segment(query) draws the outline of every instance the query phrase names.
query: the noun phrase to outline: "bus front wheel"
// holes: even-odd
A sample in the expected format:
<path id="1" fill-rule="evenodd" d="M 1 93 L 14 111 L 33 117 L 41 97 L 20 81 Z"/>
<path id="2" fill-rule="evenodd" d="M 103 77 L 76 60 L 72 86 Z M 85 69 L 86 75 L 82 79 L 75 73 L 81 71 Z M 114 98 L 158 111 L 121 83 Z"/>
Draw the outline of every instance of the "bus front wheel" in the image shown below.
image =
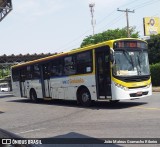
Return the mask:
<path id="1" fill-rule="evenodd" d="M 83 90 L 82 88 L 78 94 L 78 99 L 81 105 L 87 107 L 91 105 L 91 98 L 90 93 L 88 89 L 84 88 Z"/>
<path id="2" fill-rule="evenodd" d="M 30 100 L 34 102 L 37 102 L 37 95 L 35 91 L 35 90 L 32 89 L 30 92 Z"/>

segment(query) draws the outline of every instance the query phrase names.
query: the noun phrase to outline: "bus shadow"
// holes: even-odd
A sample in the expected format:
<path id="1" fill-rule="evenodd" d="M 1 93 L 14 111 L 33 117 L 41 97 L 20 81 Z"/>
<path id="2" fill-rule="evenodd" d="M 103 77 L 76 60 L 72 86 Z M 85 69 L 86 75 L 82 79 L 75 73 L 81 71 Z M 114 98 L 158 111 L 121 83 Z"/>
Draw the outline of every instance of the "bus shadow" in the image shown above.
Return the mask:
<path id="1" fill-rule="evenodd" d="M 7 138 L 17 140 L 31 140 L 35 139 L 36 140 L 40 140 L 43 144 L 24 145 L 22 144 L 16 145 L 12 145 L 10 146 L 19 147 L 83 147 L 81 146 L 88 147 L 107 147 L 105 146 L 114 147 L 122 147 L 121 145 L 117 144 L 113 144 L 113 140 L 118 140 L 118 139 L 96 138 L 75 132 L 70 132 L 66 134 L 62 134 L 60 135 L 47 138 L 39 138 L 41 139 L 33 138 L 23 138 L 23 137 L 11 132 L 0 128 L 0 138 Z M 110 139 L 111 144 L 106 142 L 107 141 L 109 141 Z M 4 147 L 7 147 L 11 145 L 9 145 L 4 145 Z M 108 144 L 105 144 L 106 143 Z"/>
<path id="2" fill-rule="evenodd" d="M 105 146 L 110 147 L 122 147 L 121 145 L 117 144 L 113 144 L 112 140 L 116 140 L 114 139 L 110 139 L 110 142 L 112 142 L 112 143 L 109 143 L 105 144 L 106 139 L 108 141 L 109 139 L 101 138 L 93 138 L 93 137 L 82 134 L 75 132 L 69 132 L 69 133 L 56 136 L 48 138 L 43 138 L 42 143 L 43 141 L 47 143 L 48 142 L 53 143 L 57 145 L 59 145 L 63 147 L 75 147 L 75 146 L 79 147 L 83 146 L 88 147 L 107 147 Z"/>
<path id="3" fill-rule="evenodd" d="M 116 103 L 106 102 L 94 102 L 92 106 L 92 109 L 98 109 L 96 110 L 101 109 L 124 109 L 134 107 L 144 105 L 148 103 L 146 102 L 131 102 L 133 101 L 130 102 L 126 101 L 128 102 L 123 101 L 121 102 Z"/>
<path id="4" fill-rule="evenodd" d="M 149 104 L 146 102 L 140 102 L 134 101 L 136 102 L 130 101 L 123 101 L 115 103 L 112 103 L 108 101 L 95 101 L 91 103 L 93 104 L 89 107 L 84 107 L 80 105 L 78 105 L 76 101 L 66 100 L 53 100 L 49 101 L 39 100 L 39 101 L 35 103 L 36 102 L 32 102 L 28 99 L 17 99 L 19 100 L 15 99 L 17 100 L 10 100 L 7 102 L 14 102 L 25 103 L 29 103 L 35 105 L 51 105 L 56 106 L 73 107 L 89 109 L 99 110 L 100 109 L 123 109 L 139 106 Z"/>

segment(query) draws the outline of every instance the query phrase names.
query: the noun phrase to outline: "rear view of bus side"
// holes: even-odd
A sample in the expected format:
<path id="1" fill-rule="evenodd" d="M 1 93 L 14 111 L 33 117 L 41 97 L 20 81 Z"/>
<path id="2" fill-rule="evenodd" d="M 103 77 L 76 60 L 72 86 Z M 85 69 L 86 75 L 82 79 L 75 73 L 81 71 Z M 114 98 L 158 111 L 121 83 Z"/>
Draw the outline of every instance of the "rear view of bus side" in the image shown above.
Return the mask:
<path id="1" fill-rule="evenodd" d="M 63 53 L 40 59 L 16 65 L 12 67 L 12 85 L 15 96 L 19 97 L 23 97 L 30 98 L 31 100 L 36 102 L 39 99 L 54 99 L 75 100 L 79 103 L 85 106 L 89 106 L 93 100 L 96 101 L 104 99 L 115 102 L 122 100 L 141 98 L 152 95 L 152 89 L 148 57 L 147 42 L 137 39 L 129 38 L 123 39 L 112 40 L 82 48 L 73 50 L 69 52 Z"/>

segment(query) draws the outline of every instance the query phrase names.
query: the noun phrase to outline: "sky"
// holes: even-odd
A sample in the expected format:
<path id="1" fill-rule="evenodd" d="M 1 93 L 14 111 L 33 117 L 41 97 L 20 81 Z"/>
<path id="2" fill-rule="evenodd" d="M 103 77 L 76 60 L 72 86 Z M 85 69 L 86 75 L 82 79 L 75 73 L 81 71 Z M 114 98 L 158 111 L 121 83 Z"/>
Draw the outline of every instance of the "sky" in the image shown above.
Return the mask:
<path id="1" fill-rule="evenodd" d="M 122 28 L 126 26 L 126 13 L 117 11 L 117 7 L 121 10 L 131 9 L 135 11 L 135 13 L 129 13 L 129 26 L 136 26 L 136 31 L 139 31 L 140 36 L 143 37 L 144 33 L 143 28 L 143 17 L 160 17 L 160 0 L 22 0 L 12 0 L 13 10 L 9 13 L 7 17 L 0 22 L 0 55 L 9 55 L 16 54 L 14 55 L 24 54 L 22 55 L 28 54 L 55 53 L 64 52 L 79 47 L 85 37 L 92 35 L 91 16 L 89 5 L 89 3 L 95 3 L 94 13 L 94 17 L 96 21 L 95 30 L 95 34 L 100 33 L 106 31 L 110 29 Z"/>

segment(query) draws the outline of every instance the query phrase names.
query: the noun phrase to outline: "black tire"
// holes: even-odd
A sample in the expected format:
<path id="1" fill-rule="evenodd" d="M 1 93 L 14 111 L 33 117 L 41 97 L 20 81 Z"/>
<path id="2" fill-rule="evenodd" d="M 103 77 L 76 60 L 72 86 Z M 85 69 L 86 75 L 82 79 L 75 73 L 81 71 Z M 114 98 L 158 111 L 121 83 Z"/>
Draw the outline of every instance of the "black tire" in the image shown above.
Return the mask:
<path id="1" fill-rule="evenodd" d="M 30 100 L 34 102 L 37 102 L 38 101 L 36 92 L 34 92 L 36 91 L 32 89 L 30 92 Z"/>
<path id="2" fill-rule="evenodd" d="M 83 90 L 82 88 L 78 94 L 78 100 L 82 106 L 87 107 L 89 107 L 91 104 L 91 97 L 90 93 L 88 89 L 84 88 Z"/>
<path id="3" fill-rule="evenodd" d="M 114 104 L 119 102 L 119 100 L 110 100 L 110 103 Z"/>

